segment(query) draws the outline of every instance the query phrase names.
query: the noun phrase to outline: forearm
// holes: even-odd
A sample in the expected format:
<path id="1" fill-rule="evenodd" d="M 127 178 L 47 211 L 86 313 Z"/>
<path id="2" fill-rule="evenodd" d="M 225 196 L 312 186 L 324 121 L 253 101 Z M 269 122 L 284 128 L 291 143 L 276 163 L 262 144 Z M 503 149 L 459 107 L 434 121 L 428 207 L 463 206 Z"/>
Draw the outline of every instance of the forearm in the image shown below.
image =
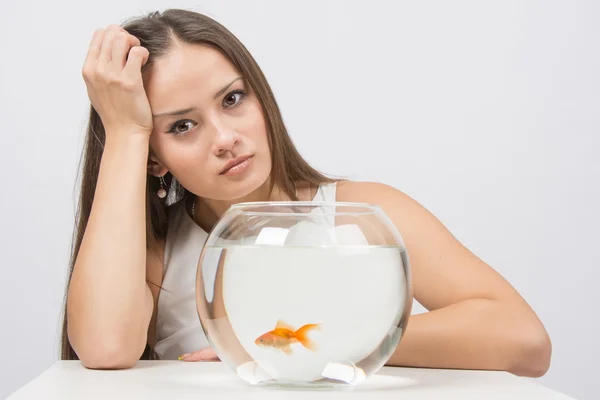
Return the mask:
<path id="1" fill-rule="evenodd" d="M 102 159 L 92 208 L 70 283 L 67 307 L 70 339 L 73 347 L 83 361 L 87 357 L 91 364 L 106 363 L 97 361 L 101 357 L 132 359 L 135 353 L 143 351 L 149 318 L 151 313 L 147 306 L 150 294 L 145 279 L 146 250 L 145 211 L 146 174 L 148 151 L 148 140 L 141 135 L 131 135 L 116 142 L 107 141 Z"/>
<path id="2" fill-rule="evenodd" d="M 550 345 L 544 329 L 537 323 L 537 319 L 527 315 L 517 306 L 511 307 L 498 301 L 483 299 L 469 299 L 443 308 L 410 317 L 405 334 L 394 354 L 389 361 L 388 365 L 436 368 L 502 370 L 525 376 L 540 376 L 547 370 L 550 360 Z"/>

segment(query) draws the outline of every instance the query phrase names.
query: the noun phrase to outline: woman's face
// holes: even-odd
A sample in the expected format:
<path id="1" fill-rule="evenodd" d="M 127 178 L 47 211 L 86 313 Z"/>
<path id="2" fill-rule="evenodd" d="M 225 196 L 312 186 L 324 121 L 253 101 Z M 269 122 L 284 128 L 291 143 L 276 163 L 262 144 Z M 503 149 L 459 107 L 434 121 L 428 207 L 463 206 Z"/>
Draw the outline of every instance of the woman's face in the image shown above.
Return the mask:
<path id="1" fill-rule="evenodd" d="M 267 180 L 271 171 L 271 161 L 265 123 L 261 105 L 249 86 L 229 60 L 218 51 L 205 45 L 176 44 L 171 52 L 157 59 L 144 76 L 144 83 L 154 118 L 154 126 L 150 141 L 152 152 L 158 162 L 153 172 L 163 175 L 168 169 L 183 186 L 200 197 L 217 200 L 234 200 L 245 196 L 261 187 Z M 244 161 L 236 167 L 227 169 L 233 163 Z"/>

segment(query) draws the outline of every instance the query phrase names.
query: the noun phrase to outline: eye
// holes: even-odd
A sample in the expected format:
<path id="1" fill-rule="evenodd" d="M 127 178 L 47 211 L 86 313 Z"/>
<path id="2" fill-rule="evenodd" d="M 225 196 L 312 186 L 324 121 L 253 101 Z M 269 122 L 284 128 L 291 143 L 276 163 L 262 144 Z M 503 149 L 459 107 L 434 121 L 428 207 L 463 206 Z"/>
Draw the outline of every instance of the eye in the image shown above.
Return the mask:
<path id="1" fill-rule="evenodd" d="M 244 91 L 240 89 L 241 90 L 235 90 L 228 93 L 223 100 L 222 105 L 223 103 L 223 107 L 228 108 L 240 105 L 246 95 Z"/>
<path id="2" fill-rule="evenodd" d="M 168 132 L 169 133 L 171 133 L 175 135 L 182 135 L 188 132 L 196 125 L 194 121 L 188 120 L 179 120 L 172 125 Z"/>

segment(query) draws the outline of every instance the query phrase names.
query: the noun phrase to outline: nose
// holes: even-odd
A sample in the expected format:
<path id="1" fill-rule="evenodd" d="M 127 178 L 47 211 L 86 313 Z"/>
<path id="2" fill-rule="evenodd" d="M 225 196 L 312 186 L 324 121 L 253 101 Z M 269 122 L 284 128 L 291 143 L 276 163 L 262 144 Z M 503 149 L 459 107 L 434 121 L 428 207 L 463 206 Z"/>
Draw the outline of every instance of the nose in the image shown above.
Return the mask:
<path id="1" fill-rule="evenodd" d="M 227 152 L 233 152 L 235 147 L 241 140 L 240 136 L 235 129 L 217 116 L 213 116 L 211 119 L 211 123 L 214 131 L 213 154 L 219 156 Z"/>

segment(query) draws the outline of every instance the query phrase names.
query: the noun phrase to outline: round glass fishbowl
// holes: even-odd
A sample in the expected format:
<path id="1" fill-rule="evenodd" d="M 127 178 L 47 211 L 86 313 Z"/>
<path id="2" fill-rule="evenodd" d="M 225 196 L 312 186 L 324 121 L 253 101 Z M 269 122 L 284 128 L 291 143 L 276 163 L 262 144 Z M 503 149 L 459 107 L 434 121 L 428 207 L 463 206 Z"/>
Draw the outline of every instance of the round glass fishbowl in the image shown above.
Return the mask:
<path id="1" fill-rule="evenodd" d="M 208 236 L 199 259 L 196 286 L 196 303 L 201 324 L 209 342 L 221 360 L 232 368 L 240 378 L 252 384 L 312 388 L 346 387 L 361 383 L 385 365 L 401 340 L 412 309 L 412 296 L 409 261 L 401 235 L 379 206 L 361 203 L 271 202 L 233 204 L 221 217 Z"/>

